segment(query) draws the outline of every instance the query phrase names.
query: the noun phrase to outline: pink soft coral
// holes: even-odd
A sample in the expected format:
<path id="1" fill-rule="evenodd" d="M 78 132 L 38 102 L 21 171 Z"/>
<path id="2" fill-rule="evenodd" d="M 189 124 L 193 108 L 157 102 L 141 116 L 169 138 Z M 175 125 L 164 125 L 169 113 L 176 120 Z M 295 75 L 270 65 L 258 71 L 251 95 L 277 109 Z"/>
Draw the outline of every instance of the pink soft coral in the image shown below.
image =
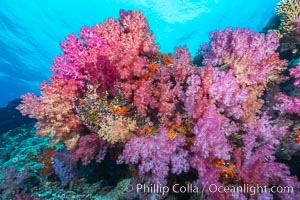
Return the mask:
<path id="1" fill-rule="evenodd" d="M 148 112 L 155 110 L 159 111 L 158 112 L 158 116 L 162 116 L 164 115 L 168 117 L 174 114 L 178 100 L 182 90 L 182 86 L 187 77 L 194 73 L 196 68 L 192 64 L 192 58 L 189 53 L 187 47 L 179 47 L 175 49 L 173 57 L 169 56 L 170 55 L 159 54 L 155 60 L 152 60 L 150 64 L 154 69 L 152 72 L 141 78 L 137 81 L 131 84 L 122 84 L 121 89 L 127 91 L 132 91 L 131 93 L 133 96 L 134 103 L 138 111 L 144 115 Z"/>
<path id="2" fill-rule="evenodd" d="M 158 111 L 158 116 L 171 116 L 173 111 L 175 111 L 178 100 L 176 97 L 178 97 L 180 93 L 182 88 L 180 82 L 173 82 L 170 78 L 170 69 L 166 68 L 159 68 L 155 74 L 147 80 L 142 81 L 140 86 L 134 91 L 134 102 L 139 112 L 145 115 L 151 109 L 155 110 L 156 108 Z"/>
<path id="3" fill-rule="evenodd" d="M 179 47 L 175 48 L 173 55 L 173 62 L 174 62 L 173 66 L 170 66 L 173 68 L 172 73 L 176 81 L 184 81 L 186 78 L 194 73 L 196 68 L 192 64 L 193 59 L 190 54 L 187 47 L 185 46 L 181 47 Z"/>
<path id="4" fill-rule="evenodd" d="M 204 60 L 203 63 L 208 65 L 210 64 L 221 69 L 233 69 L 233 74 L 237 82 L 243 90 L 247 87 L 248 93 L 246 101 L 244 101 L 242 107 L 243 113 L 242 122 L 253 123 L 256 114 L 259 113 L 264 102 L 261 98 L 268 83 L 271 82 L 278 83 L 285 79 L 279 73 L 286 68 L 287 62 L 286 60 L 280 60 L 279 55 L 276 51 L 279 45 L 279 40 L 275 33 L 271 32 L 267 34 L 253 32 L 248 29 L 239 29 L 241 28 L 233 29 L 229 28 L 224 30 L 212 32 L 210 35 L 211 42 L 202 46 Z M 240 118 L 242 113 L 240 110 L 237 117 Z"/>
<path id="5" fill-rule="evenodd" d="M 189 117 L 192 117 L 194 113 L 195 108 L 198 99 L 196 97 L 197 93 L 200 92 L 201 88 L 201 79 L 199 75 L 194 75 L 194 74 L 187 78 L 187 84 L 188 86 L 186 92 L 182 95 L 184 95 L 183 99 L 185 108 Z"/>

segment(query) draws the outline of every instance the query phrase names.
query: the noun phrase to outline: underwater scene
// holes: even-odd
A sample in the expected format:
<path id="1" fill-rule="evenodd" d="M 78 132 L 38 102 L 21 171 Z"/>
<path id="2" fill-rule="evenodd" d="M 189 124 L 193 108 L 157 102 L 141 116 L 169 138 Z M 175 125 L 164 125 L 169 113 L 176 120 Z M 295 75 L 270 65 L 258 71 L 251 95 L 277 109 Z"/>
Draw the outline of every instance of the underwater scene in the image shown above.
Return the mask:
<path id="1" fill-rule="evenodd" d="M 126 1 L 120 0 L 60 0 L 36 0 L 30 1 L 0 0 L 0 200 L 273 200 L 300 200 L 300 0 L 245 0 L 139 0 Z"/>

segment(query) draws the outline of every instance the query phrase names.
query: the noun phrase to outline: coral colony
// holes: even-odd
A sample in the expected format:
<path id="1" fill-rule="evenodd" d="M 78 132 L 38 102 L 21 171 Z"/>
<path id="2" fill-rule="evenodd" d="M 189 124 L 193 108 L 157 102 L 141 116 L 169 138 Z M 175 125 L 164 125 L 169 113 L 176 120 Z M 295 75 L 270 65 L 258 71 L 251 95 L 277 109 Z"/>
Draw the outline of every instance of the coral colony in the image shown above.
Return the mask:
<path id="1" fill-rule="evenodd" d="M 300 3 L 296 0 L 282 0 L 277 9 L 278 15 L 282 17 L 279 30 L 266 33 L 259 33 L 240 28 L 215 31 L 209 35 L 210 42 L 201 46 L 199 53 L 201 64 L 194 62 L 186 46 L 176 47 L 171 55 L 160 52 L 143 13 L 138 11 L 120 11 L 119 19 L 110 18 L 92 27 L 83 27 L 78 34 L 71 34 L 60 44 L 63 54 L 55 57 L 49 82 L 44 81 L 40 87 L 41 93 L 39 97 L 31 93 L 22 96 L 22 104 L 17 107 L 22 114 L 37 119 L 36 127 L 37 135 L 51 137 L 54 144 L 64 144 L 65 149 L 58 149 L 52 153 L 53 169 L 61 181 L 62 187 L 75 180 L 79 164 L 86 166 L 94 162 L 102 163 L 107 152 L 114 151 L 118 153 L 114 161 L 119 165 L 128 166 L 128 173 L 131 173 L 131 186 L 141 199 L 154 198 L 162 198 L 173 193 L 186 192 L 198 192 L 210 199 L 300 199 L 300 188 L 296 176 L 291 175 L 288 166 L 277 159 L 274 153 L 284 148 L 289 157 L 300 152 L 300 129 L 299 125 L 300 107 L 299 91 L 300 87 L 300 63 L 295 66 L 288 65 L 288 60 L 281 58 L 277 50 L 283 37 L 294 36 L 299 38 L 300 10 Z M 293 93 L 282 91 L 278 85 L 292 80 Z M 252 188 L 260 188 L 257 192 L 253 192 Z M 287 186 L 291 190 L 283 190 Z M 189 184 L 182 185 L 184 181 Z"/>

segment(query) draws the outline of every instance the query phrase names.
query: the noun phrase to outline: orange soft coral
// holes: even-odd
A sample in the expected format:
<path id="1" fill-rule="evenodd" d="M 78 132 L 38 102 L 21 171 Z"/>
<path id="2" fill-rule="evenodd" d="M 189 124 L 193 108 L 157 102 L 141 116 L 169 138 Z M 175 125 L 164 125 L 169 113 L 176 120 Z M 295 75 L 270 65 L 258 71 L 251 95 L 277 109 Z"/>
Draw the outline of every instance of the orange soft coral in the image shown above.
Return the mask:
<path id="1" fill-rule="evenodd" d="M 121 117 L 116 117 L 112 115 L 108 115 L 104 121 L 98 125 L 102 128 L 97 132 L 101 138 L 111 143 L 124 142 L 128 141 L 133 135 L 134 137 L 134 132 L 137 128 L 136 121 L 129 118 Z"/>
<path id="2" fill-rule="evenodd" d="M 78 84 L 72 80 L 66 81 L 58 77 L 52 76 L 51 79 L 50 84 L 43 82 L 40 87 L 41 89 L 41 97 L 38 97 L 33 94 L 26 94 L 22 96 L 23 103 L 17 107 L 23 115 L 28 115 L 37 119 L 38 121 L 36 124 L 37 134 L 41 136 L 47 136 L 55 138 L 57 142 L 62 141 L 66 141 L 68 148 L 70 149 L 74 148 L 79 138 L 78 136 L 80 132 L 81 128 L 81 121 L 79 116 L 74 112 L 73 108 L 73 104 L 80 92 Z"/>

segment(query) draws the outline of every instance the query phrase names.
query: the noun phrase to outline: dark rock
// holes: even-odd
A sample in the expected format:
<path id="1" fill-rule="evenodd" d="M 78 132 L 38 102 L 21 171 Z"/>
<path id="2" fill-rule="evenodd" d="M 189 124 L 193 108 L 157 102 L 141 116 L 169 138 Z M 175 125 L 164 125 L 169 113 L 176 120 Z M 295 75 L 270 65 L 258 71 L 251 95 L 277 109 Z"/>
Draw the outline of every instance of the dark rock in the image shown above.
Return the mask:
<path id="1" fill-rule="evenodd" d="M 0 108 L 0 134 L 7 132 L 9 130 L 11 130 L 24 124 L 34 123 L 37 120 L 24 116 L 22 116 L 19 110 L 16 109 L 17 106 L 21 103 L 21 99 L 16 99 L 14 100 L 9 102 L 9 103 L 6 107 L 2 108 Z"/>

